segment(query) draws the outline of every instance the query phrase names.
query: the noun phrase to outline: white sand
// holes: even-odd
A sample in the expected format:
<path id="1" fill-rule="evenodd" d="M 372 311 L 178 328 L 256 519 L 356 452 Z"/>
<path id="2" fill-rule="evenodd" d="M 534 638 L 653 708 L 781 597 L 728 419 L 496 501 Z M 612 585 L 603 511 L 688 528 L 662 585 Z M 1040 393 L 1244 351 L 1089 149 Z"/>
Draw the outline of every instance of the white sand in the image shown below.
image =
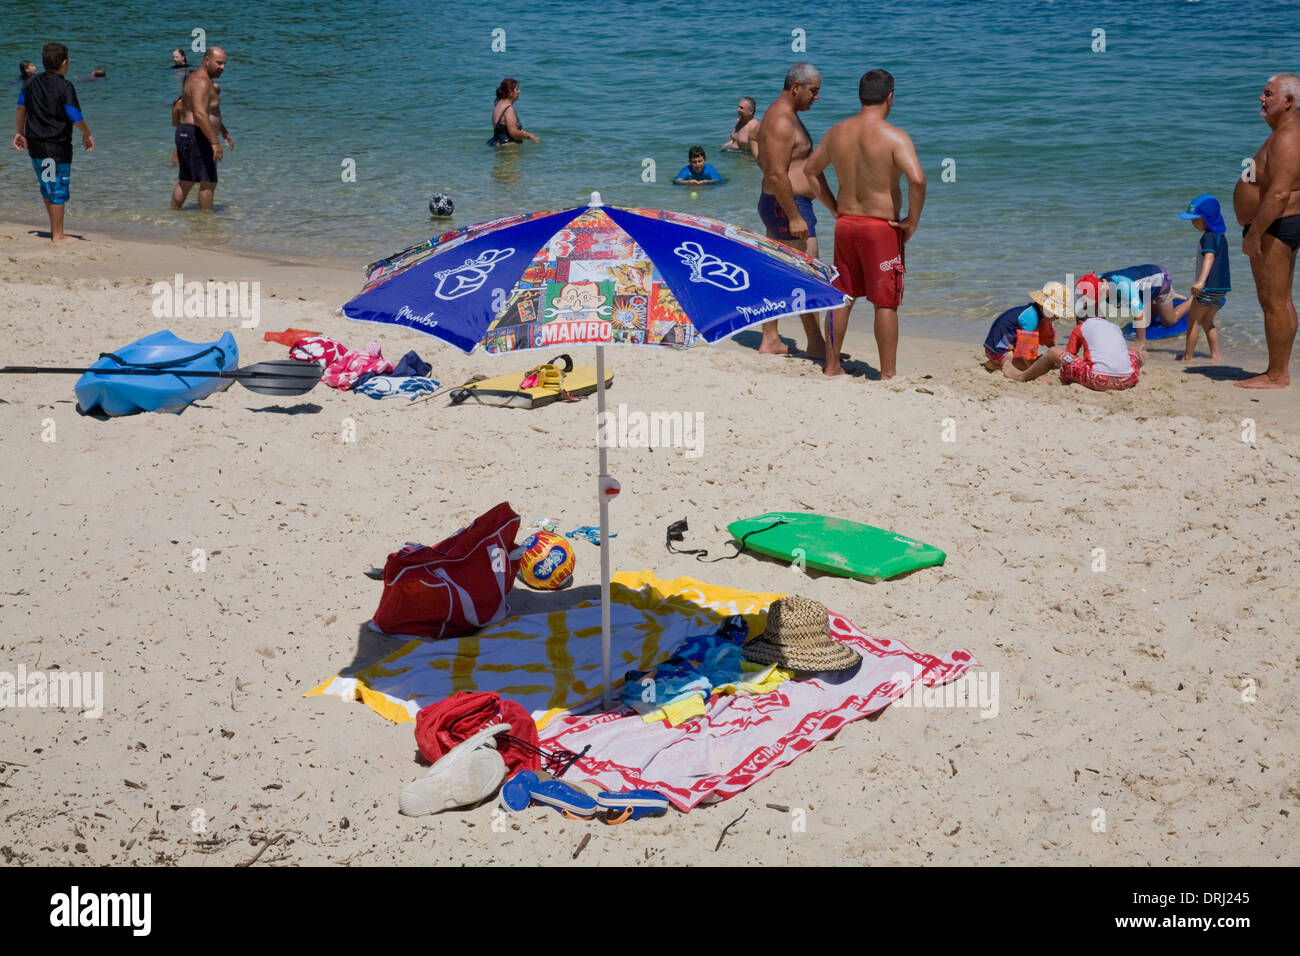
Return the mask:
<path id="1" fill-rule="evenodd" d="M 731 345 L 676 354 L 612 349 L 614 407 L 703 413 L 704 451 L 612 449 L 609 461 L 625 492 L 612 506 L 614 567 L 814 596 L 874 634 L 934 652 L 967 647 L 999 678 L 1000 710 L 891 708 L 846 730 L 738 797 L 712 807 L 615 828 L 567 821 L 541 809 L 494 833 L 490 805 L 414 820 L 397 815 L 396 792 L 419 773 L 411 725 L 394 726 L 358 704 L 300 695 L 326 676 L 395 646 L 364 631 L 381 589 L 361 573 L 408 538 L 434 542 L 502 499 L 525 517 L 557 516 L 566 527 L 595 523 L 595 400 L 532 411 L 373 400 L 320 387 L 285 407 L 235 386 L 184 412 L 103 421 L 76 415 L 70 376 L 0 378 L 0 527 L 4 528 L 0 609 L 0 670 L 103 671 L 106 702 L 102 720 L 53 709 L 0 710 L 0 860 L 30 864 L 231 863 L 250 858 L 267 835 L 285 834 L 257 863 L 565 863 L 585 833 L 593 836 L 579 864 L 801 863 L 1290 864 L 1300 862 L 1293 822 L 1300 809 L 1295 683 L 1300 453 L 1296 392 L 1254 394 L 1186 373 L 1160 350 L 1135 391 L 1098 395 L 1048 379 L 1018 387 L 977 367 L 981 347 L 920 340 L 904 312 L 902 376 L 893 382 L 824 379 L 813 366 Z M 286 356 L 261 331 L 312 326 L 358 346 L 376 337 L 392 359 L 415 347 L 445 383 L 524 367 L 530 358 L 467 357 L 418 334 L 349 323 L 331 313 L 360 288 L 360 263 L 310 267 L 102 238 L 56 251 L 19 225 L 0 226 L 5 364 L 77 365 L 163 326 L 199 342 L 235 326 L 243 363 Z M 877 585 L 806 576 L 748 556 L 707 566 L 664 551 L 666 524 L 687 517 L 687 546 L 722 554 L 728 520 L 774 509 L 818 511 L 889 527 L 946 549 L 946 566 Z M 180 270 L 188 279 L 261 280 L 261 328 L 215 319 L 156 320 L 149 287 Z M 579 543 L 576 598 L 590 595 L 600 576 L 596 548 Z M 875 362 L 867 313 L 858 314 L 849 350 Z M 767 803 L 805 809 L 806 833 Z M 207 551 L 206 571 L 190 570 L 194 548 Z M 749 808 L 715 854 L 719 831 Z M 355 420 L 356 443 L 340 440 L 345 419 Z M 1255 442 L 1242 441 L 1244 418 L 1255 419 Z M 520 587 L 516 608 L 541 606 Z"/>

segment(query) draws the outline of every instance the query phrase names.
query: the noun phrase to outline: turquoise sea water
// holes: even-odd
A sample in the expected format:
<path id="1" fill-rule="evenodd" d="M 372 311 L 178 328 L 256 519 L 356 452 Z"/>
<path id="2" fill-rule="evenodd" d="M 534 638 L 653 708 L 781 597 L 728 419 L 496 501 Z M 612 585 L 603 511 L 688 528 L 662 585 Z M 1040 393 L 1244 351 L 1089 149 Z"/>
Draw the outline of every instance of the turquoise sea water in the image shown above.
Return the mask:
<path id="1" fill-rule="evenodd" d="M 359 266 L 447 228 L 427 216 L 428 195 L 445 190 L 456 200 L 456 226 L 521 211 L 576 206 L 595 188 L 607 203 L 688 210 L 756 228 L 760 174 L 750 159 L 722 152 L 739 96 L 754 95 L 762 109 L 778 94 L 788 65 L 804 58 L 823 71 L 822 97 L 803 118 L 814 137 L 857 108 L 857 78 L 872 66 L 890 69 L 897 81 L 892 120 L 910 131 L 930 182 L 921 228 L 909 247 L 904 329 L 980 340 L 991 317 L 1049 279 L 1152 261 L 1167 265 L 1181 290 L 1191 283 L 1197 232 L 1174 216 L 1199 192 L 1213 192 L 1228 207 L 1234 182 L 1267 133 L 1255 100 L 1269 74 L 1300 69 L 1300 16 L 1293 0 L 1161 0 L 1147 3 L 821 2 L 813 5 L 736 2 L 599 3 L 279 2 L 240 4 L 7 0 L 0 8 L 0 66 L 13 72 L 52 38 L 70 46 L 74 82 L 98 147 L 75 156 L 69 225 L 305 257 L 347 259 Z M 228 53 L 222 109 L 237 146 L 221 165 L 217 216 L 170 212 L 171 102 L 180 81 L 168 67 L 173 46 L 190 46 L 195 28 Z M 1263 321 L 1228 208 L 1234 290 L 1221 314 L 1228 344 L 1258 345 Z M 543 141 L 497 152 L 487 147 L 494 88 L 507 74 L 521 80 L 520 116 Z M 0 219 L 44 219 L 28 158 L 6 146 L 0 159 Z M 697 142 L 728 181 L 693 198 L 670 180 Z M 831 218 L 822 210 L 823 258 L 830 255 Z M 75 81 L 99 64 L 109 72 L 105 82 Z M 657 182 L 642 181 L 646 159 L 654 160 Z M 357 182 L 344 182 L 340 173 L 354 159 Z M 8 78 L 0 86 L 15 102 L 19 85 Z M 504 31 L 505 52 L 493 52 L 494 31 Z"/>

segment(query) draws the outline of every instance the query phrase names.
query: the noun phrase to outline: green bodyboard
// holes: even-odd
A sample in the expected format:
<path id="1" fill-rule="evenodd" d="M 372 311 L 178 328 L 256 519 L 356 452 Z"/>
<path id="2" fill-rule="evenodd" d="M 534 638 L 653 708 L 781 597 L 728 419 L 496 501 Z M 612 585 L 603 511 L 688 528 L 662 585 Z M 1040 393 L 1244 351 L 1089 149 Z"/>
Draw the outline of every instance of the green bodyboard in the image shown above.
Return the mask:
<path id="1" fill-rule="evenodd" d="M 749 532 L 755 532 L 745 542 L 746 550 L 795 563 L 799 560 L 808 569 L 859 580 L 877 580 L 889 578 L 915 570 L 944 564 L 947 554 L 935 547 L 886 530 L 847 520 L 815 514 L 771 512 L 728 524 L 728 530 L 738 543 Z M 760 531 L 778 521 L 786 522 Z"/>

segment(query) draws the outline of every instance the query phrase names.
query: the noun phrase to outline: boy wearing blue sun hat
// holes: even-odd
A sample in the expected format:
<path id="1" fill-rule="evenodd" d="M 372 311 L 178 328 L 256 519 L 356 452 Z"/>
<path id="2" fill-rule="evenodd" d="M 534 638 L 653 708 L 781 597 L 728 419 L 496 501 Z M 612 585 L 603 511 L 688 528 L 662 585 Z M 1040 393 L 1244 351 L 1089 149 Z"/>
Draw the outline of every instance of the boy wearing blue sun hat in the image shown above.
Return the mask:
<path id="1" fill-rule="evenodd" d="M 1191 287 L 1192 302 L 1190 308 L 1183 360 L 1189 362 L 1193 357 L 1199 329 L 1204 327 L 1213 362 L 1222 360 L 1218 332 L 1214 324 L 1214 317 L 1230 290 L 1228 247 L 1225 236 L 1225 226 L 1218 201 L 1211 194 L 1202 194 L 1194 199 L 1177 218 L 1192 221 L 1193 225 L 1203 233 L 1198 246 L 1199 265 L 1197 277 Z"/>

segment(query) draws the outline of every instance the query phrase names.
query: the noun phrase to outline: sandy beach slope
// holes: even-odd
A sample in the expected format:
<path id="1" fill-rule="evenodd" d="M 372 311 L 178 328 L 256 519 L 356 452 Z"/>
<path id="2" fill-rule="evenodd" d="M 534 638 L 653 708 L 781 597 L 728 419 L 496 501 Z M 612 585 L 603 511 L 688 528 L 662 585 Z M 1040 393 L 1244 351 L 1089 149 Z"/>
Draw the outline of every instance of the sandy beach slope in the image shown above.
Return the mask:
<path id="1" fill-rule="evenodd" d="M 0 711 L 0 863 L 231 865 L 283 833 L 257 864 L 564 864 L 589 832 L 579 864 L 1300 864 L 1295 608 L 1300 605 L 1300 428 L 1295 391 L 1254 395 L 1182 368 L 1160 349 L 1137 390 L 1098 395 L 1048 379 L 1018 387 L 977 367 L 982 332 L 968 345 L 923 340 L 903 312 L 902 376 L 887 384 L 855 377 L 828 382 L 808 362 L 764 357 L 738 344 L 677 354 L 613 349 L 612 406 L 701 414 L 701 455 L 674 448 L 611 449 L 610 463 L 625 492 L 612 506 L 614 569 L 697 575 L 724 585 L 807 594 L 851 617 L 867 632 L 935 652 L 968 647 L 999 680 L 999 710 L 894 708 L 858 723 L 723 805 L 617 827 L 570 822 L 540 809 L 495 833 L 491 805 L 412 820 L 397 815 L 397 791 L 420 773 L 410 725 L 395 727 L 358 704 L 301 695 L 326 676 L 394 647 L 364 630 L 380 589 L 362 573 L 407 539 L 436 541 L 502 499 L 529 520 L 553 515 L 566 527 L 594 524 L 595 400 L 531 411 L 372 400 L 322 387 L 281 405 L 233 386 L 184 412 L 101 421 L 76 414 L 70 376 L 0 377 L 0 671 L 103 671 L 104 715 L 14 707 Z M 57 251 L 14 224 L 0 227 L 4 364 L 76 365 L 164 326 L 199 342 L 234 326 L 244 364 L 287 354 L 260 334 L 290 326 L 318 328 L 358 347 L 374 337 L 392 359 L 415 347 L 445 383 L 523 368 L 530 358 L 467 357 L 418 334 L 346 322 L 332 312 L 360 288 L 360 264 L 296 264 L 102 238 Z M 894 529 L 946 549 L 946 566 L 877 585 L 804 575 L 751 556 L 707 566 L 664 550 L 665 526 L 688 518 L 688 546 L 722 553 L 729 520 L 775 509 L 826 512 Z M 150 287 L 178 272 L 190 279 L 261 281 L 261 327 L 248 331 L 229 319 L 155 319 Z M 579 542 L 576 599 L 600 581 L 596 548 Z M 858 313 L 849 352 L 874 360 L 867 313 Z M 807 810 L 804 833 L 770 803 Z M 517 610 L 544 606 L 520 587 Z M 206 570 L 191 570 L 194 548 L 206 551 Z M 716 853 L 718 833 L 748 808 Z"/>

